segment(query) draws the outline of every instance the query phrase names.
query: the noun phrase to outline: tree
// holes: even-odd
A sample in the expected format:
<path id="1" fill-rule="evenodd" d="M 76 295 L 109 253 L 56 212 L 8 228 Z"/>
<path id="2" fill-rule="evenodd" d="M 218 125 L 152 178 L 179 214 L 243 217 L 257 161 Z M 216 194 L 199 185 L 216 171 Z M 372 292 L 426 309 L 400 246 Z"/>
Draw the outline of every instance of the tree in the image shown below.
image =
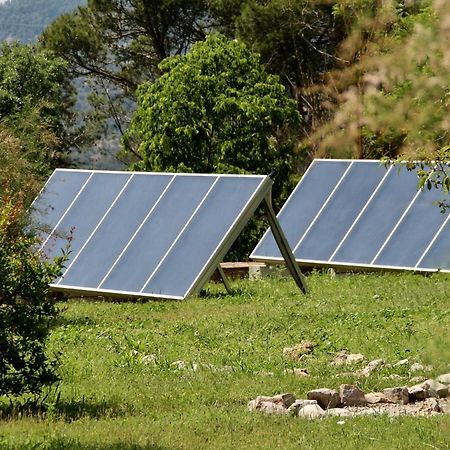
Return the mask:
<path id="1" fill-rule="evenodd" d="M 93 94 L 90 98 L 95 111 L 88 116 L 90 121 L 97 124 L 109 123 L 110 127 L 102 127 L 109 135 L 112 122 L 115 131 L 122 134 L 129 124 L 130 112 L 135 108 L 135 89 L 143 82 L 156 80 L 161 74 L 158 64 L 168 56 L 185 54 L 195 42 L 203 40 L 208 33 L 219 32 L 231 38 L 238 38 L 259 53 L 269 72 L 279 75 L 290 96 L 297 100 L 299 110 L 304 118 L 300 126 L 302 135 L 306 136 L 324 110 L 320 106 L 321 95 L 317 93 L 308 93 L 306 88 L 320 79 L 325 71 L 335 66 L 338 60 L 334 55 L 336 48 L 345 36 L 346 28 L 342 19 L 334 13 L 334 5 L 349 1 L 318 2 L 314 0 L 183 0 L 146 1 L 142 0 L 89 0 L 87 5 L 57 19 L 42 35 L 41 39 L 45 46 L 51 49 L 68 62 L 73 77 L 85 77 Z M 134 147 L 127 148 L 129 154 L 133 153 Z"/>
<path id="2" fill-rule="evenodd" d="M 279 202 L 286 197 L 292 185 L 291 175 L 294 167 L 294 137 L 290 130 L 300 121 L 295 101 L 288 98 L 285 89 L 276 76 L 266 73 L 260 64 L 258 55 L 253 53 L 243 44 L 220 35 L 211 35 L 203 42 L 196 43 L 186 55 L 169 57 L 159 65 L 163 75 L 154 82 L 143 84 L 137 91 L 138 107 L 124 141 L 136 148 L 142 159 L 135 163 L 134 168 L 140 170 L 209 173 L 258 173 L 267 174 L 274 170 L 278 174 L 273 196 Z M 254 222 L 234 247 L 231 258 L 248 256 L 249 249 L 255 245 L 263 224 Z"/>
<path id="3" fill-rule="evenodd" d="M 135 166 L 142 170 L 158 170 L 200 172 L 267 173 L 275 169 L 284 186 L 288 185 L 293 163 L 293 137 L 288 129 L 300 121 L 294 100 L 289 99 L 278 78 L 265 72 L 259 61 L 258 55 L 254 54 L 243 44 L 220 35 L 211 35 L 203 42 L 194 44 L 190 52 L 183 56 L 173 56 L 159 64 L 163 75 L 153 83 L 145 83 L 137 90 L 138 106 L 125 140 L 132 140 L 142 158 Z"/>
<path id="4" fill-rule="evenodd" d="M 247 1 L 242 5 L 240 14 L 235 18 L 237 36 L 251 48 L 261 54 L 261 59 L 269 72 L 279 75 L 283 84 L 287 87 L 290 96 L 297 100 L 298 108 L 305 120 L 301 124 L 301 137 L 307 136 L 310 128 L 320 120 L 325 112 L 321 105 L 321 94 L 309 91 L 309 87 L 321 81 L 323 74 L 335 67 L 340 61 L 336 54 L 339 45 L 347 35 L 347 28 L 342 17 L 334 13 L 334 8 L 339 1 L 318 2 L 314 0 L 270 0 L 268 1 Z"/>
<path id="5" fill-rule="evenodd" d="M 69 128 L 73 117 L 70 109 L 73 104 L 72 92 L 69 83 L 66 65 L 64 61 L 54 56 L 52 52 L 33 46 L 29 46 L 16 43 L 3 43 L 0 47 L 0 130 L 19 141 L 23 157 L 31 163 L 34 171 L 41 176 L 46 176 L 51 169 L 62 164 L 67 153 L 69 144 Z M 1 140 L 0 149 L 6 144 Z"/>

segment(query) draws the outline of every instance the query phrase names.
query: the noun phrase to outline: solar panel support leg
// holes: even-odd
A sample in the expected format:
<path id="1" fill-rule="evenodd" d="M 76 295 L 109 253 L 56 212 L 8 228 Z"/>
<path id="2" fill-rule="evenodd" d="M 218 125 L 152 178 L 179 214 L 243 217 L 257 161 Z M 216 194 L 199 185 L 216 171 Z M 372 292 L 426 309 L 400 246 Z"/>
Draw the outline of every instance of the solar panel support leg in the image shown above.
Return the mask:
<path id="1" fill-rule="evenodd" d="M 272 204 L 271 192 L 264 198 L 263 202 L 265 213 L 276 242 L 285 261 L 285 263 L 290 273 L 297 285 L 301 290 L 305 295 L 308 291 L 305 277 L 301 272 L 295 260 L 294 256 L 286 238 L 278 220 L 273 209 Z"/>
<path id="2" fill-rule="evenodd" d="M 226 275 L 220 264 L 219 264 L 217 268 L 217 270 L 224 285 L 229 295 L 230 293 L 230 296 L 233 292 L 232 288 Z"/>

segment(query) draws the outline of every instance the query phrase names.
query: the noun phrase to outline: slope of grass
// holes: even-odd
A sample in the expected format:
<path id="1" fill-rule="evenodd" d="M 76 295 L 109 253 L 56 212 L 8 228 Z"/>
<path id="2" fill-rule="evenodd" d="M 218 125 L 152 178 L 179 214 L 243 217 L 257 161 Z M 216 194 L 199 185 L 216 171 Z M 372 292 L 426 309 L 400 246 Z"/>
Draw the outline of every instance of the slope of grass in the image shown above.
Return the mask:
<path id="1" fill-rule="evenodd" d="M 450 448 L 450 415 L 427 418 L 364 417 L 347 420 L 342 425 L 337 417 L 313 422 L 288 417 L 268 416 L 246 411 L 246 403 L 255 396 L 290 392 L 304 398 L 308 390 L 320 387 L 337 387 L 343 382 L 355 383 L 367 392 L 395 385 L 408 385 L 412 377 L 424 373 L 410 373 L 408 367 L 382 369 L 365 379 L 343 373 L 350 369 L 329 365 L 337 351 L 344 349 L 365 354 L 367 361 L 380 358 L 392 363 L 402 359 L 434 365 L 429 377 L 450 371 L 450 276 L 441 274 L 429 277 L 407 274 L 369 274 L 330 276 L 316 273 L 309 276 L 310 295 L 302 296 L 291 280 L 274 278 L 253 282 L 245 280 L 233 283 L 236 293 L 232 296 L 222 294 L 220 286 L 211 285 L 208 295 L 179 302 L 118 303 L 85 301 L 71 301 L 62 305 L 64 313 L 51 335 L 50 350 L 61 352 L 61 383 L 51 391 L 38 411 L 4 403 L 0 408 L 0 448 L 150 449 L 233 448 L 336 448 L 355 449 L 364 448 Z M 295 363 L 283 357 L 283 348 L 309 339 L 317 345 L 310 355 Z M 293 367 L 305 367 L 311 377 L 298 378 L 283 371 Z M 403 378 L 394 381 L 386 377 L 394 373 Z"/>

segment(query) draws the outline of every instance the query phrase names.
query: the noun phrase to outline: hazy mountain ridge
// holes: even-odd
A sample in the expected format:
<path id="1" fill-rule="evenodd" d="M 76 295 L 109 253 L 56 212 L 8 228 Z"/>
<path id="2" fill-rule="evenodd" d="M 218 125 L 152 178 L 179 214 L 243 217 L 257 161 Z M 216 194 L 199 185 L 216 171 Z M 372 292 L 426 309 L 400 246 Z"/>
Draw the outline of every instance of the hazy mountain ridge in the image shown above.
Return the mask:
<path id="1" fill-rule="evenodd" d="M 50 23 L 63 13 L 68 12 L 76 8 L 77 6 L 86 4 L 86 0 L 7 0 L 0 3 L 0 41 L 5 40 L 17 40 L 26 43 L 34 41 Z"/>

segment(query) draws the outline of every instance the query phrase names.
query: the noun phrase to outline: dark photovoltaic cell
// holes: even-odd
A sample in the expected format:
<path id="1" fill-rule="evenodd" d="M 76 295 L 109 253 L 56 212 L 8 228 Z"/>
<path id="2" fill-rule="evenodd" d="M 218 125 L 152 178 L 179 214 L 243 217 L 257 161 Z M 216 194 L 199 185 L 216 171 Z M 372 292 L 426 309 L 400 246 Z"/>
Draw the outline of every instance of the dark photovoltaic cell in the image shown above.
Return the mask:
<path id="1" fill-rule="evenodd" d="M 51 285 L 55 289 L 79 292 L 180 299 L 198 291 L 203 283 L 214 271 L 232 243 L 231 238 L 245 226 L 246 221 L 270 190 L 271 182 L 267 176 L 239 175 L 205 175 L 64 170 L 58 169 L 53 174 L 34 203 L 32 211 L 33 221 L 41 231 L 43 254 L 50 258 L 59 254 L 70 241 L 70 251 L 62 277 Z"/>
<path id="2" fill-rule="evenodd" d="M 448 202 L 448 196 L 438 189 L 417 190 L 418 179 L 415 172 L 382 165 L 377 161 L 347 160 L 314 160 L 278 215 L 279 221 L 293 250 L 297 262 L 304 265 L 362 267 L 435 271 L 435 270 L 450 271 L 450 211 L 442 213 L 436 203 L 443 200 Z M 271 231 L 268 230 L 251 255 L 252 259 L 273 262 L 282 261 Z"/>

